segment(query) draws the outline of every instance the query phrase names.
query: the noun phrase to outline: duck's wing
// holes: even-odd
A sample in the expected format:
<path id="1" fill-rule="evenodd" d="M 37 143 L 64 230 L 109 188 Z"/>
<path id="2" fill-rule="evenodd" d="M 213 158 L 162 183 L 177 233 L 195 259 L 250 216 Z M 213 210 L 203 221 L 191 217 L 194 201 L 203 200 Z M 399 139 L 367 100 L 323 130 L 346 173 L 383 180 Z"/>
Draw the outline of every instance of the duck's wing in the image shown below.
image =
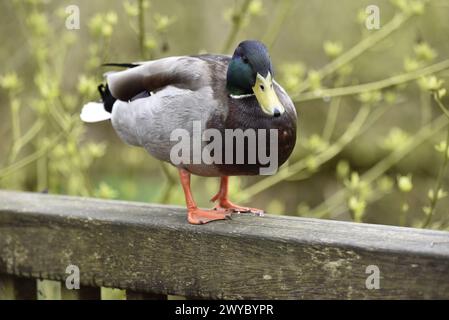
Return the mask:
<path id="1" fill-rule="evenodd" d="M 156 91 L 169 85 L 184 89 L 195 90 L 204 86 L 210 77 L 209 73 L 210 69 L 207 65 L 206 61 L 197 57 L 183 56 L 171 57 L 147 62 L 133 63 L 133 67 L 123 71 L 107 74 L 106 77 L 109 88 L 113 96 L 118 100 L 127 101 L 144 91 L 150 92 Z"/>

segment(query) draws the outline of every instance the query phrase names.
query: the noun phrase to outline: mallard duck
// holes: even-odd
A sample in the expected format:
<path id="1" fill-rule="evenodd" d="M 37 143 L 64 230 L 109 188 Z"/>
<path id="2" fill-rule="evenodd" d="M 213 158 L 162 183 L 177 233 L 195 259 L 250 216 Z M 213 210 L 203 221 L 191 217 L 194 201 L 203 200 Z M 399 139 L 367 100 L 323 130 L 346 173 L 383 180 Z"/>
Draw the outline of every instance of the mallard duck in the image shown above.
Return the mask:
<path id="1" fill-rule="evenodd" d="M 275 153 L 276 168 L 284 163 L 292 153 L 296 140 L 296 126 L 297 116 L 294 104 L 284 89 L 275 81 L 272 63 L 266 47 L 259 41 L 248 40 L 240 43 L 232 56 L 206 54 L 202 55 L 169 57 L 147 62 L 124 64 L 107 64 L 111 66 L 127 67 L 127 70 L 105 73 L 106 84 L 101 84 L 98 88 L 102 99 L 100 103 L 91 102 L 84 106 L 81 113 L 81 119 L 86 122 L 95 122 L 110 119 L 113 127 L 121 139 L 128 144 L 145 148 L 150 154 L 158 159 L 172 164 L 178 168 L 187 206 L 187 221 L 192 224 L 201 224 L 230 218 L 232 213 L 250 213 L 262 216 L 263 210 L 239 206 L 228 200 L 228 186 L 229 176 L 248 175 L 258 175 L 268 164 L 257 158 L 255 162 L 253 155 L 260 155 L 260 151 Z M 223 146 L 214 149 L 208 157 L 219 161 L 188 161 L 191 150 L 194 154 L 195 142 L 185 148 L 188 156 L 179 161 L 178 152 L 172 153 L 176 145 L 179 151 L 179 140 L 174 139 L 173 133 L 182 131 L 194 137 L 196 132 L 202 139 L 199 144 L 202 148 L 215 141 L 216 137 L 209 140 L 203 136 L 210 129 L 224 136 L 230 130 L 239 130 L 244 133 L 253 130 L 257 134 L 245 136 L 245 144 L 238 146 Z M 190 188 L 190 174 L 208 177 L 221 177 L 220 190 L 211 200 L 218 203 L 212 210 L 204 210 L 197 207 Z M 266 137 L 274 131 L 273 139 L 250 141 L 248 137 Z M 244 156 L 240 158 L 240 152 L 244 152 Z"/>

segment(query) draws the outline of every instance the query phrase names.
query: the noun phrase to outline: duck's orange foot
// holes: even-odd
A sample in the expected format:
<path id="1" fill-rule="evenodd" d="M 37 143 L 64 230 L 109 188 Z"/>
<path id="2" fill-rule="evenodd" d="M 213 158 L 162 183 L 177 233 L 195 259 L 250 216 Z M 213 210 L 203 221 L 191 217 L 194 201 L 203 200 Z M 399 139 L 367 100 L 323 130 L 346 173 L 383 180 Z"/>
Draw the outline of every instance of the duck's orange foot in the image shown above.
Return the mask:
<path id="1" fill-rule="evenodd" d="M 219 201 L 219 203 L 213 208 L 216 210 L 225 210 L 230 211 L 236 213 L 249 213 L 253 214 L 257 216 L 262 216 L 264 215 L 264 211 L 260 209 L 248 207 L 245 207 L 233 204 L 232 202 L 226 199 L 223 199 Z"/>
<path id="2" fill-rule="evenodd" d="M 212 221 L 221 220 L 231 219 L 231 213 L 225 210 L 204 210 L 197 208 L 193 208 L 195 209 L 189 209 L 188 212 L 188 222 L 192 224 L 205 224 Z"/>

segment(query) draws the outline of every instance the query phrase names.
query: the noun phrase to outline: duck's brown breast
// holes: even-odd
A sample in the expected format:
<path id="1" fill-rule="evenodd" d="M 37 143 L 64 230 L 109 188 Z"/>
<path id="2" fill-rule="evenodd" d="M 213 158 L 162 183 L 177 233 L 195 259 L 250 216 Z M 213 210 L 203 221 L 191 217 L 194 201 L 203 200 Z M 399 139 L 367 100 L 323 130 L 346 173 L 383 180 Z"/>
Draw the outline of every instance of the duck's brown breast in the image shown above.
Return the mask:
<path id="1" fill-rule="evenodd" d="M 255 97 L 251 96 L 247 98 L 239 99 L 228 98 L 228 111 L 226 119 L 222 116 L 212 117 L 207 124 L 207 128 L 214 128 L 219 130 L 223 138 L 222 156 L 223 160 L 223 164 L 216 164 L 214 165 L 222 175 L 257 175 L 261 174 L 261 168 L 266 168 L 272 164 L 265 162 L 268 160 L 260 157 L 259 153 L 268 158 L 271 163 L 275 158 L 277 162 L 276 166 L 279 167 L 286 162 L 293 150 L 296 142 L 296 113 L 289 108 L 286 108 L 286 112 L 279 117 L 275 117 L 267 115 L 262 111 Z M 237 148 L 236 140 L 230 145 L 225 145 L 226 130 L 239 130 L 248 135 L 244 138 L 243 148 Z M 277 132 L 277 143 L 269 143 L 275 136 L 270 130 Z M 226 163 L 226 157 L 231 158 L 228 154 L 232 151 L 232 163 Z M 237 160 L 243 151 L 243 163 L 238 163 Z M 264 132 L 259 134 L 260 130 Z M 250 134 L 251 130 L 254 134 Z M 254 157 L 256 160 L 254 164 Z"/>

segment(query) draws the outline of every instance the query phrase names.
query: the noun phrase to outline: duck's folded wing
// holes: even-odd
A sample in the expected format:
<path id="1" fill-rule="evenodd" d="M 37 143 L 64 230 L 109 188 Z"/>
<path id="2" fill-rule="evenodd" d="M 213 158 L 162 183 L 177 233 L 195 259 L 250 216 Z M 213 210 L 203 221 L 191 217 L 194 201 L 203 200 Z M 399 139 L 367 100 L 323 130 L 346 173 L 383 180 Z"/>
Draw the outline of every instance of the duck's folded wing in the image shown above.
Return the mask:
<path id="1" fill-rule="evenodd" d="M 124 101 L 128 101 L 138 94 L 144 91 L 155 91 L 169 85 L 194 90 L 204 86 L 208 78 L 209 69 L 206 65 L 205 61 L 194 57 L 183 56 L 179 57 L 171 57 L 142 63 L 138 66 L 123 71 L 107 74 L 107 82 L 112 95 L 117 99 Z"/>

